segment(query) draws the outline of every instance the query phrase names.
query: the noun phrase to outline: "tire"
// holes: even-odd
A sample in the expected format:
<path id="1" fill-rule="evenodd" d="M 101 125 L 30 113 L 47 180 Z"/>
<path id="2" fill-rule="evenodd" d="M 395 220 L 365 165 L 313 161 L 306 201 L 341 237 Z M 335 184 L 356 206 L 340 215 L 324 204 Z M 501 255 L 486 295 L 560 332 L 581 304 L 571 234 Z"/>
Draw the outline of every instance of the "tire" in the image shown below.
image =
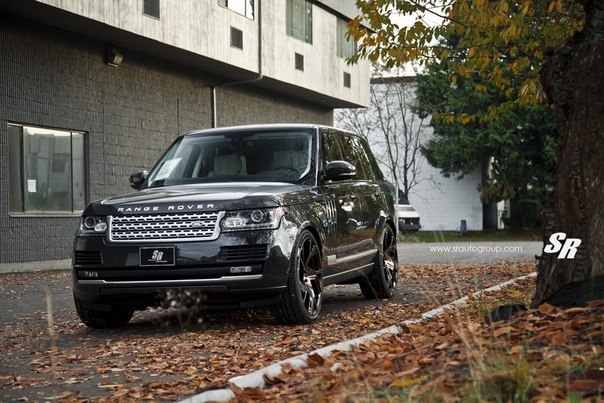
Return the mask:
<path id="1" fill-rule="evenodd" d="M 392 229 L 389 225 L 386 225 L 382 234 L 379 247 L 371 273 L 365 277 L 361 278 L 359 285 L 363 296 L 367 299 L 387 299 L 392 297 L 398 284 L 398 255 L 396 245 L 396 238 Z"/>
<path id="2" fill-rule="evenodd" d="M 315 238 L 308 230 L 304 230 L 300 233 L 291 256 L 286 290 L 283 294 L 280 302 L 271 308 L 275 319 L 281 324 L 308 324 L 313 322 L 319 315 L 322 306 L 323 290 L 323 283 L 320 251 Z"/>
<path id="3" fill-rule="evenodd" d="M 80 319 L 85 325 L 91 328 L 100 329 L 122 327 L 128 324 L 133 315 L 134 310 L 121 308 L 111 307 L 109 311 L 103 311 L 93 310 L 85 307 L 81 300 L 74 295 L 74 300 L 77 312 Z"/>

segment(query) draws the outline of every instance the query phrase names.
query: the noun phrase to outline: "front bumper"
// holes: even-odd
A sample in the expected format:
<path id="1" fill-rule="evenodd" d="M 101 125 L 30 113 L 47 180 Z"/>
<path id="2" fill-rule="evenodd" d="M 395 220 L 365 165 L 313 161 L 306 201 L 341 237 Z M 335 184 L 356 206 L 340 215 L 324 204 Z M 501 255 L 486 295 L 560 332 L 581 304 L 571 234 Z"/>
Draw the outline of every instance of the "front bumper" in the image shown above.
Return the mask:
<path id="1" fill-rule="evenodd" d="M 143 242 L 125 243 L 108 242 L 105 237 L 77 237 L 74 242 L 73 275 L 74 295 L 85 304 L 126 305 L 138 309 L 159 303 L 168 290 L 195 290 L 207 296 L 205 300 L 208 304 L 226 307 L 245 307 L 270 304 L 277 302 L 286 285 L 291 251 L 296 230 L 283 225 L 276 230 L 256 231 L 246 231 L 220 234 L 217 239 L 210 241 L 162 243 Z M 174 248 L 174 265 L 141 266 L 140 249 L 158 248 Z"/>

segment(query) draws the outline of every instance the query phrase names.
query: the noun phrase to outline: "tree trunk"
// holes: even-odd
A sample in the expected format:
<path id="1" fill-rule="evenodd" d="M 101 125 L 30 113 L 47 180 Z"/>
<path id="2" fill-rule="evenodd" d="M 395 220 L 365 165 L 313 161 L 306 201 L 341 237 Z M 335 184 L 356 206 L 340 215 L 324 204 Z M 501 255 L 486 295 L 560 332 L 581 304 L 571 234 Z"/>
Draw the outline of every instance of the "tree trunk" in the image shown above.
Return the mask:
<path id="1" fill-rule="evenodd" d="M 586 18 L 583 31 L 577 34 L 562 48 L 555 53 L 542 72 L 544 86 L 551 101 L 555 104 L 560 141 L 556 188 L 552 198 L 545 203 L 542 221 L 545 245 L 550 244 L 549 237 L 554 232 L 564 232 L 568 238 L 578 238 L 582 240 L 574 259 L 559 259 L 557 253 L 548 254 L 544 252 L 538 266 L 537 288 L 532 305 L 536 306 L 558 289 L 570 282 L 587 280 L 604 273 L 604 70 L 604 0 L 583 0 Z"/>

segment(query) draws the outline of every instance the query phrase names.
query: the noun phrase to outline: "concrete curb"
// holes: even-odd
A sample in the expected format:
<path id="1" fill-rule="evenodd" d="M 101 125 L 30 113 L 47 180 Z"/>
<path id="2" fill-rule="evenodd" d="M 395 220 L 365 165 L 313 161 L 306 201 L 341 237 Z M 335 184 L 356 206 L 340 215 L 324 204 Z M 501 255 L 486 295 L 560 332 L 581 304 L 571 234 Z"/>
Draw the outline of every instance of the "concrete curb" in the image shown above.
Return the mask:
<path id="1" fill-rule="evenodd" d="M 58 260 L 36 261 L 30 262 L 8 263 L 0 263 L 0 274 L 17 273 L 56 270 L 70 270 L 72 266 L 72 259 L 64 259 L 62 260 Z"/>
<path id="2" fill-rule="evenodd" d="M 465 296 L 445 305 L 439 307 L 425 313 L 418 319 L 405 321 L 398 325 L 391 326 L 370 334 L 315 350 L 307 354 L 304 354 L 284 360 L 246 375 L 238 376 L 230 379 L 227 383 L 235 385 L 240 388 L 264 388 L 266 385 L 264 379 L 265 375 L 270 378 L 274 377 L 282 373 L 282 368 L 285 364 L 289 364 L 296 368 L 307 367 L 307 359 L 309 355 L 320 355 L 325 357 L 330 356 L 334 350 L 343 351 L 349 350 L 353 346 L 359 345 L 367 341 L 373 340 L 384 334 L 396 334 L 400 333 L 401 326 L 409 324 L 415 324 L 439 315 L 446 311 L 467 303 L 470 297 Z M 183 400 L 182 403 L 199 403 L 213 401 L 227 401 L 236 397 L 235 393 L 228 388 L 207 391 L 192 397 Z M 535 277 L 538 273 L 534 272 L 473 293 L 472 297 L 477 297 L 483 294 L 494 291 L 499 291 L 508 286 L 520 280 Z"/>

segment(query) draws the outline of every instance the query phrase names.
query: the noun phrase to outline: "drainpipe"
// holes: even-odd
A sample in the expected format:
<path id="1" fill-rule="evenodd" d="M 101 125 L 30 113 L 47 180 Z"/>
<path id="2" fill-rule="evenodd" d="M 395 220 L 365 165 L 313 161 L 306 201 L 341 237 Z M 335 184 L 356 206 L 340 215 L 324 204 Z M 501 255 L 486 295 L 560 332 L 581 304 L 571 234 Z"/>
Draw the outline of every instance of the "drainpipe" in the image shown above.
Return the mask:
<path id="1" fill-rule="evenodd" d="M 257 6 L 258 39 L 258 75 L 252 79 L 236 81 L 213 85 L 210 87 L 211 91 L 211 128 L 217 128 L 217 115 L 216 92 L 217 87 L 226 87 L 251 83 L 259 81 L 263 79 L 262 66 L 262 17 L 261 6 L 262 0 L 256 0 Z"/>

